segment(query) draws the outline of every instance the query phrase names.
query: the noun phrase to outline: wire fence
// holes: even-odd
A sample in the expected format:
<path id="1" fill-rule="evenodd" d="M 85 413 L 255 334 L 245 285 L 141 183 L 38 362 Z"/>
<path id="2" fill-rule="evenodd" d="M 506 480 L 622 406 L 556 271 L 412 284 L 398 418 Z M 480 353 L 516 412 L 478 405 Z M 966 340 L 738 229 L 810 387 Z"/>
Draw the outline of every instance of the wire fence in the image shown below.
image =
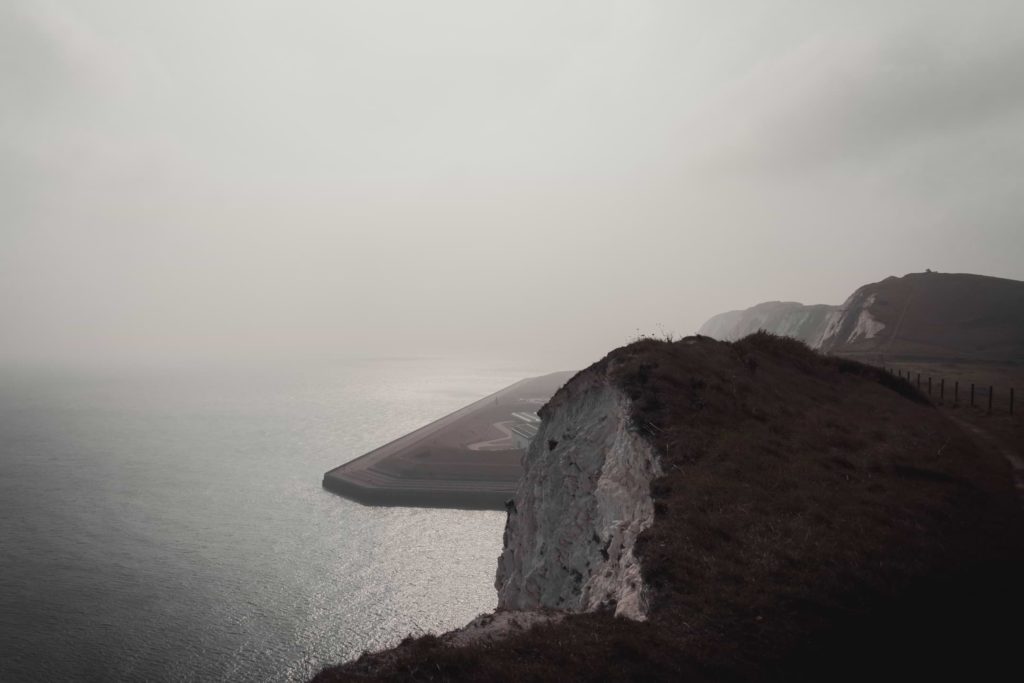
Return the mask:
<path id="1" fill-rule="evenodd" d="M 1016 405 L 1016 393 L 1014 387 L 999 386 L 992 384 L 982 384 L 935 376 L 931 374 L 890 367 L 882 367 L 886 371 L 908 381 L 931 400 L 941 405 L 968 406 L 984 410 L 989 414 L 998 413 L 1006 413 L 1013 415 L 1019 413 L 1021 407 Z"/>

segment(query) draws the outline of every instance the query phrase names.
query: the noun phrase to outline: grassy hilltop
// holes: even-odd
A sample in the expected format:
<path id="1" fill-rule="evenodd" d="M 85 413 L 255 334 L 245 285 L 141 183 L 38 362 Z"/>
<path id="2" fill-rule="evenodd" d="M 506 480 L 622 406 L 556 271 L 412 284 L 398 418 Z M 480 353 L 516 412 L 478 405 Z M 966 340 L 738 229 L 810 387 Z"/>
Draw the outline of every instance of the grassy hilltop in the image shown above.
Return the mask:
<path id="1" fill-rule="evenodd" d="M 633 422 L 659 450 L 665 475 L 652 483 L 656 521 L 639 539 L 644 578 L 652 590 L 650 619 L 642 624 L 598 613 L 573 616 L 492 644 L 450 649 L 434 636 L 409 639 L 396 649 L 322 672 L 316 681 L 381 680 L 824 680 L 960 674 L 990 678 L 1002 663 L 1016 665 L 1017 629 L 1003 626 L 1021 620 L 1024 523 L 1007 462 L 980 445 L 905 382 L 872 367 L 816 354 L 798 341 L 760 333 L 730 344 L 700 337 L 673 342 L 642 339 L 601 359 L 633 401 Z"/>

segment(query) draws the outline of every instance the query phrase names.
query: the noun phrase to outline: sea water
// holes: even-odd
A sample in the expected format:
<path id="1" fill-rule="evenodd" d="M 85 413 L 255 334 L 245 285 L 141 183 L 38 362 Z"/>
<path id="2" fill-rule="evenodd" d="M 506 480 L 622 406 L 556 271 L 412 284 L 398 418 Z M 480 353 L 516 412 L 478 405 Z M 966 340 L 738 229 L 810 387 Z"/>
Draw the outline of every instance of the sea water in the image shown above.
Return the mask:
<path id="1" fill-rule="evenodd" d="M 305 680 L 321 668 L 399 642 L 406 634 L 436 633 L 459 626 L 497 604 L 493 580 L 505 516 L 503 512 L 364 507 L 321 489 L 323 472 L 536 371 L 529 368 L 436 359 L 382 359 L 164 370 L 110 371 L 0 371 L 0 680 Z"/>

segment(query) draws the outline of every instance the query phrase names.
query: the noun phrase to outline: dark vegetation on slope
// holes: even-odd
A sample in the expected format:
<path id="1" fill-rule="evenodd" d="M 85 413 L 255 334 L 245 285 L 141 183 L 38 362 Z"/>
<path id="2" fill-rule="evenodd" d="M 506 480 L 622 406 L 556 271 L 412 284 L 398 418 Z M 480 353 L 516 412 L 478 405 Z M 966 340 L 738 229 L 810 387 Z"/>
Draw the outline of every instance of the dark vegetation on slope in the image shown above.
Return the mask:
<path id="1" fill-rule="evenodd" d="M 316 680 L 824 680 L 958 674 L 990 678 L 1001 664 L 1016 667 L 1016 625 L 1024 616 L 1020 581 L 1024 576 L 1020 547 L 1024 526 L 1006 462 L 982 448 L 904 382 L 866 365 L 822 356 L 793 340 L 757 333 L 733 344 L 697 337 L 674 342 L 643 340 L 613 352 L 601 362 L 634 401 L 634 422 L 660 449 L 665 475 L 654 482 L 656 522 L 639 540 L 644 576 L 652 591 L 650 621 L 638 624 L 602 614 L 579 615 L 491 645 L 453 649 L 431 636 L 409 640 L 385 655 L 368 655 L 349 665 L 324 671 Z"/>

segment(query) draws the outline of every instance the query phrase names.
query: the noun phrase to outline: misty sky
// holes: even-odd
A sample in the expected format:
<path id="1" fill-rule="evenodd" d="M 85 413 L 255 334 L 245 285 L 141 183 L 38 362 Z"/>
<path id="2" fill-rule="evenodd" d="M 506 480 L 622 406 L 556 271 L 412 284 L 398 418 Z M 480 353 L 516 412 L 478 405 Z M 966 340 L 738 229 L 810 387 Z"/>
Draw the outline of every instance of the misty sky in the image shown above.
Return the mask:
<path id="1" fill-rule="evenodd" d="M 478 354 L 578 368 L 640 332 L 691 333 L 712 314 L 774 298 L 838 304 L 859 284 L 927 268 L 1024 278 L 1024 2 L 915 1 L 557 2 L 271 0 L 1 0 L 0 25 L 0 359 L 14 363 L 179 359 L 224 355 L 351 355 Z"/>

